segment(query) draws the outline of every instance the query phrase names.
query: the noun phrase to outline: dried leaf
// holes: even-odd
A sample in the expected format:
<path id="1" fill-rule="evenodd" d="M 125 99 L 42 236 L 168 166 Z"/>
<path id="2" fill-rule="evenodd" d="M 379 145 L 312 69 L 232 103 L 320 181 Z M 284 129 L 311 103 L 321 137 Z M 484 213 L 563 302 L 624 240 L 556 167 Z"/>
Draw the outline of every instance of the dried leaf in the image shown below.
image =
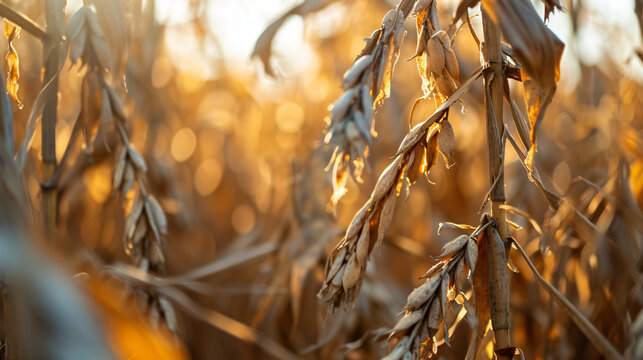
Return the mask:
<path id="1" fill-rule="evenodd" d="M 530 1 L 526 0 L 483 0 L 482 4 L 495 23 L 500 25 L 503 36 L 511 46 L 516 56 L 526 73 L 531 77 L 548 93 L 554 89 L 559 76 L 559 65 L 564 45 L 557 36 L 552 33 L 543 23 Z"/>
<path id="2" fill-rule="evenodd" d="M 555 88 L 552 88 L 548 93 L 534 81 L 530 78 L 527 78 L 524 82 L 524 93 L 527 110 L 531 126 L 530 139 L 531 145 L 525 162 L 529 169 L 533 171 L 535 153 L 537 149 L 537 132 L 545 114 L 546 109 L 551 102 Z"/>
<path id="3" fill-rule="evenodd" d="M 20 27 L 17 26 L 10 22 L 5 18 L 3 23 L 5 36 L 8 38 L 8 46 L 9 48 L 5 59 L 7 63 L 8 73 L 6 80 L 6 89 L 9 95 L 17 104 L 21 110 L 23 106 L 18 97 L 18 92 L 19 86 L 18 82 L 20 75 L 20 67 L 18 54 L 14 46 L 13 42 L 19 35 L 20 31 Z"/>

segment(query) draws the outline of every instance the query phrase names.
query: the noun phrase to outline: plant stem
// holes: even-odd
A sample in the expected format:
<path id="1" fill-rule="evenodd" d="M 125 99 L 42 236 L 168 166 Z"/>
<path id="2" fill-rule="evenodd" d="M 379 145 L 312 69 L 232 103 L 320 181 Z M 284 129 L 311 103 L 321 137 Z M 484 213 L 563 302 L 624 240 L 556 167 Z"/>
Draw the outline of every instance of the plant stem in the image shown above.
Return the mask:
<path id="1" fill-rule="evenodd" d="M 484 9 L 482 13 L 484 40 L 482 48 L 484 59 L 488 66 L 484 73 L 487 135 L 488 143 L 490 183 L 491 216 L 497 224 L 497 230 L 491 226 L 487 232 L 490 302 L 490 313 L 495 339 L 495 348 L 499 359 L 511 359 L 512 356 L 498 350 L 512 349 L 510 331 L 509 302 L 509 292 L 506 263 L 507 257 L 503 243 L 508 237 L 505 211 L 502 207 L 506 200 L 504 190 L 504 161 L 503 88 L 504 84 L 503 77 L 500 28 L 489 16 Z"/>
<path id="2" fill-rule="evenodd" d="M 12 9 L 8 6 L 0 2 L 0 16 L 10 21 L 41 40 L 44 41 L 46 37 L 46 31 L 39 25 L 34 21 L 26 16 Z"/>
<path id="3" fill-rule="evenodd" d="M 64 2 L 49 0 L 46 9 L 47 34 L 44 41 L 43 52 L 45 70 L 43 84 L 47 83 L 53 79 L 53 92 L 46 100 L 42 117 L 42 171 L 43 183 L 47 182 L 55 172 L 57 163 L 56 154 L 56 135 L 55 131 L 57 118 L 58 80 L 54 79 L 59 69 L 61 52 L 62 26 L 60 22 L 63 17 Z M 48 235 L 52 235 L 55 229 L 57 206 L 57 186 L 41 187 L 42 193 L 42 212 L 44 229 Z M 55 6 L 60 4 L 63 6 Z"/>

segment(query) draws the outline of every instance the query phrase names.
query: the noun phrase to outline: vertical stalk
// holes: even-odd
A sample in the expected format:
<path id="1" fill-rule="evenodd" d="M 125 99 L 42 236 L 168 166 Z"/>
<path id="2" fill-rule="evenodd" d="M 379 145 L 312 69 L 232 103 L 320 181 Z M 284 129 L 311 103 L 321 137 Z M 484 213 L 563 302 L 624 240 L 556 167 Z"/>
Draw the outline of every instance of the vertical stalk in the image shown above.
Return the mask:
<path id="1" fill-rule="evenodd" d="M 510 333 L 509 300 L 509 291 L 506 262 L 507 258 L 503 242 L 508 236 L 505 212 L 501 207 L 506 201 L 504 189 L 504 148 L 503 133 L 504 129 L 503 120 L 503 76 L 500 27 L 490 17 L 488 13 L 483 8 L 482 17 L 483 23 L 484 43 L 482 48 L 484 60 L 489 65 L 484 74 L 487 136 L 488 144 L 490 183 L 492 187 L 490 192 L 491 210 L 491 216 L 497 224 L 497 230 L 491 227 L 487 232 L 490 302 L 490 313 L 495 339 L 495 349 L 499 359 L 511 359 L 513 352 Z"/>
<path id="2" fill-rule="evenodd" d="M 52 94 L 46 100 L 42 117 L 41 139 L 42 149 L 42 173 L 43 183 L 47 182 L 53 175 L 57 166 L 55 132 L 57 118 L 58 82 L 56 78 L 59 69 L 60 61 L 62 30 L 62 23 L 64 2 L 53 0 L 47 0 L 45 14 L 47 25 L 47 33 L 43 43 L 44 72 L 43 85 L 54 79 L 53 84 Z M 48 235 L 53 235 L 56 221 L 57 203 L 57 187 L 53 186 L 41 187 L 42 193 L 42 212 L 44 229 Z"/>

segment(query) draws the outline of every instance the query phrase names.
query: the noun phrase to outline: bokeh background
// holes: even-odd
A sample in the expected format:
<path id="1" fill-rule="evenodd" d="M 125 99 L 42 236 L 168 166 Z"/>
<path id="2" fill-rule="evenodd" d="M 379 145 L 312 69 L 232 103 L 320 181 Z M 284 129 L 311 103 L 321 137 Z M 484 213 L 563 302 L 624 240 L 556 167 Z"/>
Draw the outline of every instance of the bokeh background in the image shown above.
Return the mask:
<path id="1" fill-rule="evenodd" d="M 343 230 L 370 194 L 374 184 L 408 131 L 409 113 L 415 99 L 423 95 L 415 61 L 404 61 L 415 53 L 415 21 L 407 20 L 407 33 L 393 77 L 391 96 L 376 111 L 376 137 L 367 162 L 363 185 L 349 180 L 349 191 L 333 211 L 327 205 L 332 191 L 326 166 L 332 151 L 323 142 L 330 106 L 341 93 L 341 77 L 395 0 L 316 0 L 313 11 L 287 17 L 275 35 L 268 62 L 275 73 L 270 76 L 260 58 L 251 56 L 261 34 L 278 18 L 302 2 L 294 0 L 133 0 L 124 2 L 130 41 L 125 79 L 115 79 L 131 120 L 132 140 L 148 161 L 150 186 L 168 215 L 170 226 L 165 252 L 168 276 L 178 276 L 221 259 L 237 259 L 258 245 L 278 244 L 269 252 L 199 279 L 208 291 L 180 288 L 198 306 L 193 312 L 178 309 L 179 332 L 166 336 L 192 358 L 270 358 L 260 347 L 210 326 L 207 308 L 246 324 L 304 358 L 332 358 L 343 344 L 355 341 L 377 328 L 393 326 L 409 294 L 454 231 L 436 232 L 440 221 L 477 225 L 488 184 L 483 88 L 477 83 L 450 114 L 456 137 L 456 165 L 447 170 L 440 158 L 436 170 L 413 186 L 408 200 L 397 206 L 395 219 L 374 259 L 355 310 L 326 317 L 326 307 L 316 299 L 327 253 L 341 238 Z M 515 234 L 546 278 L 570 298 L 621 352 L 634 344 L 631 329 L 641 308 L 641 208 L 643 204 L 643 59 L 641 10 L 635 11 L 635 0 L 562 0 L 564 12 L 554 12 L 547 25 L 566 43 L 558 89 L 541 129 L 536 161 L 546 185 L 564 195 L 604 233 L 618 239 L 618 252 L 601 239 L 583 240 L 569 228 L 564 212 L 552 210 L 529 180 L 513 150 L 506 151 L 507 203 L 528 212 L 542 227 L 540 235 L 523 217 L 510 218 L 524 228 Z M 99 146 L 90 153 L 77 145 L 59 183 L 59 242 L 36 240 L 65 271 L 108 284 L 114 294 L 122 297 L 133 284 L 102 274 L 101 265 L 129 262 L 122 249 L 123 217 L 121 200 L 110 184 L 117 154 Z M 513 337 L 529 359 L 601 358 L 591 344 L 536 283 L 523 261 L 515 261 L 520 273 L 511 275 Z M 14 43 L 21 60 L 20 97 L 26 108 L 15 109 L 15 138 L 24 137 L 24 125 L 41 83 L 41 50 L 38 41 L 25 32 Z M 57 133 L 58 159 L 63 155 L 79 108 L 80 77 L 84 69 L 67 64 L 61 74 Z M 36 133 L 24 177 L 35 220 L 40 218 L 40 134 Z M 454 41 L 463 79 L 479 66 L 479 52 L 465 25 Z M 366 340 L 341 357 L 368 359 L 383 355 L 386 343 Z M 23 0 L 3 2 L 44 24 L 42 1 Z M 451 347 L 440 347 L 439 356 L 462 359 L 467 345 L 467 331 L 457 331 Z M 438 4 L 443 24 L 449 24 L 458 2 L 442 0 Z M 413 124 L 427 118 L 435 108 L 434 101 L 425 101 L 416 108 Z M 132 302 L 132 316 L 146 323 L 149 315 Z M 69 0 L 65 12 L 69 16 L 84 3 Z M 520 84 L 511 84 L 515 99 L 523 98 Z M 472 18 L 475 31 L 481 34 L 480 15 Z M 533 2 L 541 15 L 544 4 Z M 89 299 L 101 298 L 89 290 Z"/>

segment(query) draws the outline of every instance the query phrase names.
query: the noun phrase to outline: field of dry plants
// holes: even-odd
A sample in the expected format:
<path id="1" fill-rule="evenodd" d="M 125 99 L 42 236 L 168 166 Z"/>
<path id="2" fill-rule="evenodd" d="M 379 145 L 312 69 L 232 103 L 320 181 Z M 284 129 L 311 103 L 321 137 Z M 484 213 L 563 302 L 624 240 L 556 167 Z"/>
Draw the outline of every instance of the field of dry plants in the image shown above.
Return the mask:
<path id="1" fill-rule="evenodd" d="M 290 0 L 286 1 L 162 0 L 1 0 L 4 35 L 0 103 L 0 359 L 493 359 L 643 359 L 643 0 Z"/>

